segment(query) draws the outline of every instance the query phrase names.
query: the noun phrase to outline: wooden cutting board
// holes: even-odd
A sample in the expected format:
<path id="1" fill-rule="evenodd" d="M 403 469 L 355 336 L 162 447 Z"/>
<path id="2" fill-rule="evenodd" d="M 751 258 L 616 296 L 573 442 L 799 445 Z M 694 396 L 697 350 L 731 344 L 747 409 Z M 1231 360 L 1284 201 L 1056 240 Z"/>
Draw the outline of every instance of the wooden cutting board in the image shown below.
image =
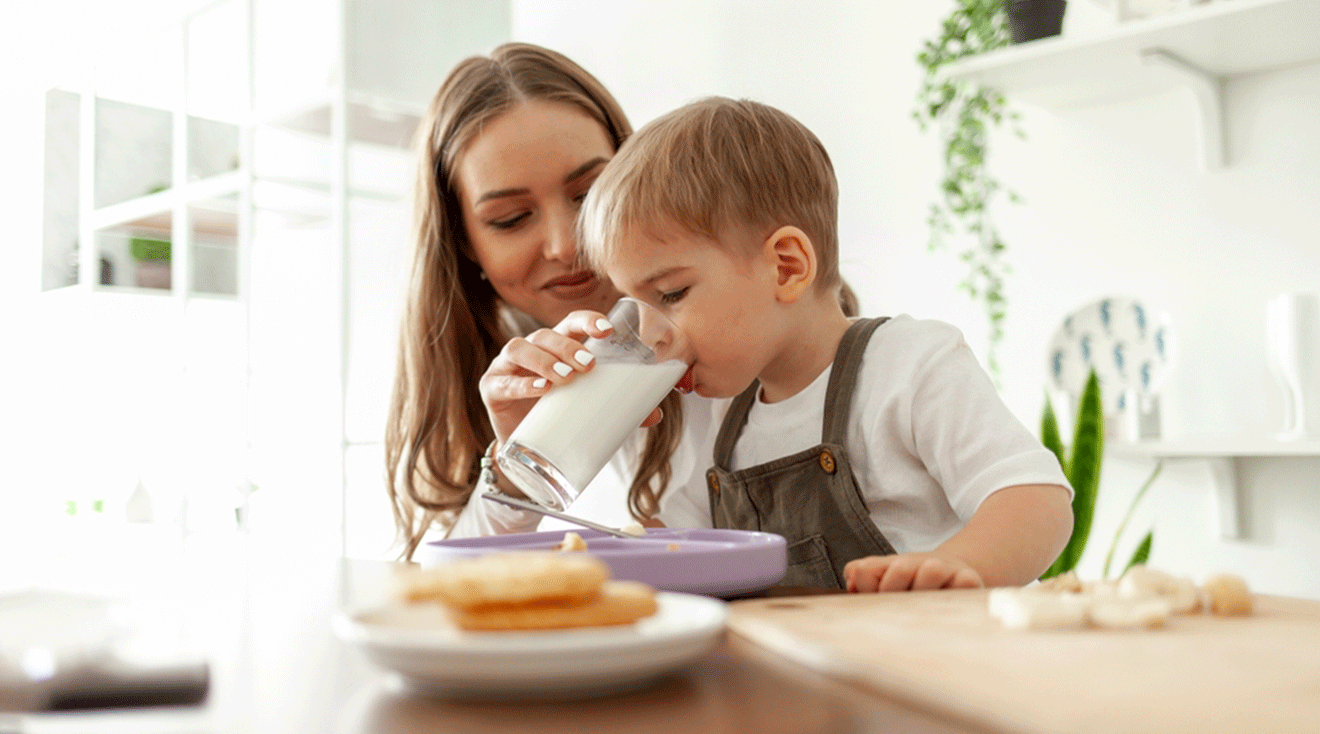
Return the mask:
<path id="1" fill-rule="evenodd" d="M 986 590 L 843 595 L 745 600 L 731 603 L 729 625 L 734 633 L 807 666 L 995 730 L 1032 734 L 1038 732 L 1127 734 L 1320 732 L 1320 602 L 1258 595 L 1253 616 L 1232 618 L 1201 614 L 1174 616 L 1163 629 L 1132 631 L 1099 630 L 1028 632 L 1005 630 L 988 615 Z"/>

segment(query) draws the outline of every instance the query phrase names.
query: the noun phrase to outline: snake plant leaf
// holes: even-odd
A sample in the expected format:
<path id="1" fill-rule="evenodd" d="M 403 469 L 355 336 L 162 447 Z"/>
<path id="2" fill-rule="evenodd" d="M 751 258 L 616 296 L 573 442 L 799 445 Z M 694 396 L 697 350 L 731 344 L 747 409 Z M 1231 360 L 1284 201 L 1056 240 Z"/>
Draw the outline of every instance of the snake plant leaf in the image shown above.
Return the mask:
<path id="1" fill-rule="evenodd" d="M 1153 542 L 1153 530 L 1150 530 L 1145 536 L 1134 552 L 1133 555 L 1125 567 L 1124 572 L 1136 565 L 1147 563 Z"/>
<path id="2" fill-rule="evenodd" d="M 1058 427 L 1056 415 L 1053 410 L 1051 403 L 1047 396 L 1041 424 L 1041 437 L 1043 445 L 1054 453 L 1065 473 L 1067 472 L 1067 463 L 1065 450 Z"/>
<path id="3" fill-rule="evenodd" d="M 1093 369 L 1089 375 L 1081 397 L 1070 458 L 1067 468 L 1067 476 L 1074 490 L 1073 508 L 1074 524 L 1072 535 L 1065 550 L 1067 560 L 1065 571 L 1075 568 L 1085 548 L 1091 527 L 1098 489 L 1104 446 L 1104 419 L 1099 380 Z"/>

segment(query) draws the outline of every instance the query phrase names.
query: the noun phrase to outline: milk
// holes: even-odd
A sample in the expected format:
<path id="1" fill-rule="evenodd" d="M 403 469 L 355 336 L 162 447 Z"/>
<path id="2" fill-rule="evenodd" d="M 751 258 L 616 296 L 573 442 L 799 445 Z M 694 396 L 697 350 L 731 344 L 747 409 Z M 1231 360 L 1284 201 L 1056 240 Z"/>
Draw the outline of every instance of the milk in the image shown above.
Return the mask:
<path id="1" fill-rule="evenodd" d="M 659 364 L 600 363 L 568 384 L 554 387 L 541 397 L 512 435 L 504 451 L 516 454 L 523 450 L 533 452 L 553 466 L 570 487 L 554 488 L 559 497 L 546 498 L 543 483 L 548 473 L 553 485 L 555 472 L 533 472 L 501 455 L 501 467 L 509 477 L 535 500 L 560 509 L 586 487 L 628 436 L 675 385 L 687 369 L 685 362 L 673 360 Z"/>

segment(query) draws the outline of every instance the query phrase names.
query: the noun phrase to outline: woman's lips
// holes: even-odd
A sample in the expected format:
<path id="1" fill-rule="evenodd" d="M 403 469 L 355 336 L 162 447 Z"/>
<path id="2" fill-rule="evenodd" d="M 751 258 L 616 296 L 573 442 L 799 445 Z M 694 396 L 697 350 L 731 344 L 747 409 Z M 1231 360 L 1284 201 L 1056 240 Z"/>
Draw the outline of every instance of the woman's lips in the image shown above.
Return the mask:
<path id="1" fill-rule="evenodd" d="M 593 273 L 586 271 L 573 273 L 550 280 L 542 287 L 558 297 L 568 299 L 581 297 L 589 294 L 595 290 L 599 282 L 598 278 Z"/>

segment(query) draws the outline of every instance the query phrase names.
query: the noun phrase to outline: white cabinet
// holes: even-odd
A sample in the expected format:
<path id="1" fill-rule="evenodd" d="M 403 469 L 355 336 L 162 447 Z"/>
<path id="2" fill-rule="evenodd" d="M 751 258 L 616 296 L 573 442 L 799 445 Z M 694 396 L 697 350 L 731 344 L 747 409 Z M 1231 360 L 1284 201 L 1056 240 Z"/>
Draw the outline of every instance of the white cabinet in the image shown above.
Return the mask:
<path id="1" fill-rule="evenodd" d="M 113 354 L 129 371 L 164 370 L 174 388 L 153 420 L 178 441 L 141 459 L 178 464 L 186 454 L 196 466 L 257 483 L 269 527 L 299 528 L 306 546 L 380 556 L 394 533 L 380 468 L 347 476 L 351 447 L 379 456 L 392 380 L 411 214 L 412 136 L 435 91 L 455 62 L 509 40 L 509 0 L 221 0 L 138 38 L 115 40 L 80 77 L 48 93 L 42 283 L 49 303 L 105 321 L 110 329 L 134 330 L 134 308 L 163 312 L 169 326 L 143 338 L 161 345 L 147 365 L 143 354 Z M 203 456 L 220 434 L 241 439 L 221 472 Z M 213 336 L 226 358 L 204 347 Z"/>

